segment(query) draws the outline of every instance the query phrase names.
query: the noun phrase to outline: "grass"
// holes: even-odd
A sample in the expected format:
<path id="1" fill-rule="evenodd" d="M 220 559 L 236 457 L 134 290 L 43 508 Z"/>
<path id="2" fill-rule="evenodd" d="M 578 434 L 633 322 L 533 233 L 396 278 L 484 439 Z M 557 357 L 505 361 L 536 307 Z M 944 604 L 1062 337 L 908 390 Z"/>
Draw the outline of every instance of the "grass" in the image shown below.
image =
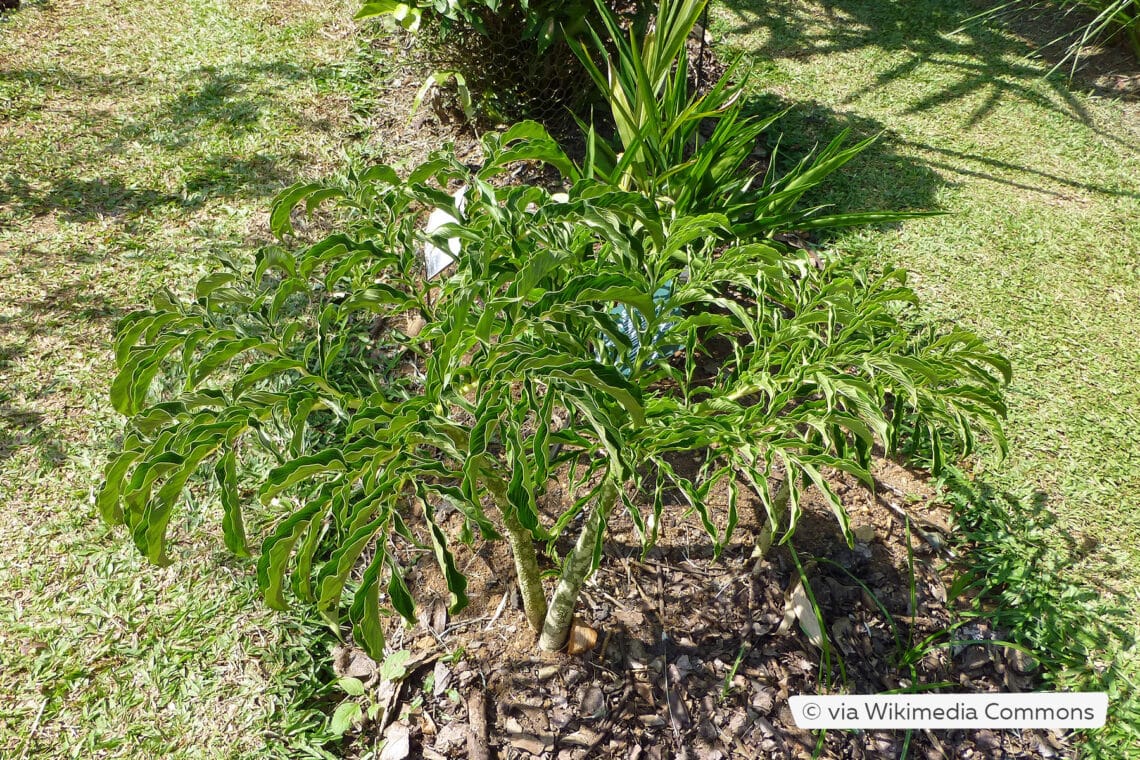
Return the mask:
<path id="1" fill-rule="evenodd" d="M 105 397 L 112 370 L 109 339 L 115 322 L 165 284 L 180 290 L 205 269 L 212 254 L 247 256 L 268 237 L 267 212 L 271 195 L 300 176 L 325 176 L 338 166 L 351 128 L 351 81 L 341 64 L 353 51 L 352 3 L 180 0 L 160 5 L 102 0 L 31 3 L 0 22 L 0 499 L 0 694 L 0 757 L 255 757 L 321 750 L 325 717 L 313 705 L 324 680 L 328 643 L 308 621 L 269 612 L 257 597 L 250 564 L 226 555 L 210 505 L 179 513 L 176 563 L 167 569 L 146 565 L 122 532 L 105 531 L 95 516 L 90 497 L 120 424 Z"/>
<path id="2" fill-rule="evenodd" d="M 1102 597 L 1120 599 L 1128 610 L 1133 637 L 1140 613 L 1140 466 L 1140 324 L 1135 317 L 1140 285 L 1140 102 L 1099 98 L 1059 75 L 1046 78 L 1052 63 L 1033 59 L 1034 38 L 1018 37 L 995 26 L 975 25 L 956 31 L 980 7 L 949 0 L 913 0 L 905 3 L 726 0 L 715 7 L 712 29 L 725 48 L 753 57 L 757 109 L 795 104 L 783 125 L 791 151 L 805 150 L 847 125 L 862 135 L 885 132 L 877 146 L 830 185 L 824 199 L 844 210 L 874 208 L 940 209 L 948 215 L 909 222 L 896 230 L 853 232 L 834 241 L 839 250 L 912 268 L 918 288 L 938 318 L 981 332 L 1011 358 L 1016 372 L 1010 395 L 1010 457 L 976 463 L 977 475 L 1010 498 L 1051 514 L 1047 540 L 1054 555 L 1068 558 L 1064 574 Z M 1129 686 L 1118 695 L 1135 717 L 1140 667 L 1134 654 L 1119 643 L 1097 657 L 1118 662 Z"/>

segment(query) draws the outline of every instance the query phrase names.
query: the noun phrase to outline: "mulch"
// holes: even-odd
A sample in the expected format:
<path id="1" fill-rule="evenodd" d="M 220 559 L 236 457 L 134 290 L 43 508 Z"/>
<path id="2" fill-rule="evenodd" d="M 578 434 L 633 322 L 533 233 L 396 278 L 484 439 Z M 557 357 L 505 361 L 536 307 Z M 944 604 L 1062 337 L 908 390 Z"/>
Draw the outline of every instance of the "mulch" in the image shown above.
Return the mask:
<path id="1" fill-rule="evenodd" d="M 602 565 L 585 587 L 577 607 L 580 627 L 597 632 L 596 644 L 575 655 L 540 653 L 519 608 L 510 559 L 503 545 L 478 544 L 457 554 L 471 581 L 472 606 L 453 619 L 447 615 L 444 590 L 431 556 L 408 554 L 415 585 L 423 594 L 419 624 L 409 628 L 393 621 L 389 645 L 412 652 L 408 675 L 396 686 L 378 680 L 375 663 L 350 646 L 340 653 L 338 674 L 359 676 L 378 689 L 385 713 L 348 739 L 345 757 L 357 757 L 380 745 L 383 759 L 423 758 L 697 758 L 701 760 L 746 757 L 807 758 L 1062 758 L 1076 755 L 1070 739 L 1058 732 L 1027 730 L 845 731 L 810 732 L 796 727 L 789 706 L 789 695 L 864 694 L 920 687 L 944 693 L 1020 692 L 1037 686 L 1036 664 L 1022 653 L 996 644 L 952 645 L 946 630 L 955 616 L 945 590 L 951 576 L 940 541 L 950 519 L 918 476 L 885 459 L 875 468 L 880 487 L 877 495 L 840 477 L 833 480 L 849 508 L 859 540 L 848 548 L 831 513 L 818 501 L 808 500 L 794 546 L 826 625 L 829 657 L 812 641 L 811 628 L 786 613 L 801 581 L 789 548 L 777 546 L 764 559 L 754 556 L 758 521 L 746 508 L 731 544 L 716 560 L 698 519 L 678 508 L 666 510 L 661 541 L 643 556 L 628 517 L 612 520 Z M 1003 637 L 981 620 L 956 632 L 956 639 L 987 640 Z M 555 487 L 544 508 L 557 510 L 562 496 Z M 458 532 L 460 515 L 452 514 L 446 528 Z"/>

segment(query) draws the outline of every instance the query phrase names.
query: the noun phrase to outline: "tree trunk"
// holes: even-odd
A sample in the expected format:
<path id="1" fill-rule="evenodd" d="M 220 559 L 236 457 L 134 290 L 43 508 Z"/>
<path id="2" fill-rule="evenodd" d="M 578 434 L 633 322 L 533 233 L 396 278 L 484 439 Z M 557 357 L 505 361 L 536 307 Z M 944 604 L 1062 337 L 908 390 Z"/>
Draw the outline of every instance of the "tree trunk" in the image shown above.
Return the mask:
<path id="1" fill-rule="evenodd" d="M 581 587 L 592 568 L 594 549 L 598 535 L 615 503 L 618 495 L 618 486 L 611 480 L 607 480 L 601 489 L 593 510 L 587 518 L 574 548 L 565 561 L 559 581 L 546 615 L 539 644 L 541 649 L 549 651 L 559 650 L 566 644 L 573 618 L 574 611 Z"/>

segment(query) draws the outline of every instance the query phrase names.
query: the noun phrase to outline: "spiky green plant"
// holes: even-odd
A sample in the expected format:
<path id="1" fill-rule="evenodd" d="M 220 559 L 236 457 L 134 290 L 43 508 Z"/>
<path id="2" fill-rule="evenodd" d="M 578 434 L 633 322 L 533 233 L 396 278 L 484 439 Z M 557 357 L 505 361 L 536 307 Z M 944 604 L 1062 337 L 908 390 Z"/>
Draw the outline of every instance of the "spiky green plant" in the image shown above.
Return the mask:
<path id="1" fill-rule="evenodd" d="M 806 157 L 786 172 L 780 171 L 780 155 L 770 155 L 762 172 L 755 167 L 757 140 L 783 113 L 759 117 L 745 115 L 742 102 L 743 79 L 735 63 L 705 92 L 695 92 L 691 85 L 686 42 L 707 5 L 707 0 L 662 0 L 650 30 L 639 36 L 635 29 L 625 30 L 602 0 L 594 0 L 601 30 L 588 26 L 586 35 L 567 39 L 608 104 L 617 135 L 612 143 L 601 138 L 593 124 L 580 123 L 586 137 L 586 155 L 580 173 L 650 196 L 679 214 L 720 212 L 728 219 L 727 236 L 737 239 L 751 240 L 790 230 L 804 231 L 900 220 L 922 214 L 896 213 L 821 214 L 822 208 L 800 208 L 801 198 L 868 147 L 874 137 L 845 147 L 849 134 L 846 129 L 814 156 Z"/>
<path id="2" fill-rule="evenodd" d="M 992 19 L 1024 9 L 1042 10 L 1075 17 L 1078 23 L 1074 29 L 1049 42 L 1046 48 L 1063 41 L 1069 43 L 1063 55 L 1050 73 L 1068 63 L 1074 75 L 1084 51 L 1089 45 L 1104 42 L 1111 42 L 1122 36 L 1140 61 L 1140 5 L 1134 0 L 1009 0 L 969 18 L 966 23 L 975 23 L 982 19 Z"/>

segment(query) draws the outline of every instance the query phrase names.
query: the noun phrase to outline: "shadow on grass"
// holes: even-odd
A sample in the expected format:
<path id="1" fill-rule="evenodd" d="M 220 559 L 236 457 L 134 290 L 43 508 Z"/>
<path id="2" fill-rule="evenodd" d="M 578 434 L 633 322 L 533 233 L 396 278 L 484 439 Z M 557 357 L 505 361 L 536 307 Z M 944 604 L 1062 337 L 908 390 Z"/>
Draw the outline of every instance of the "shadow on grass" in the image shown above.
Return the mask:
<path id="1" fill-rule="evenodd" d="M 798 162 L 834 139 L 845 129 L 850 130 L 847 145 L 854 145 L 857 141 L 878 137 L 860 155 L 824 180 L 821 186 L 804 197 L 802 206 L 827 205 L 829 213 L 872 211 L 925 211 L 937 209 L 937 191 L 945 184 L 944 179 L 921 160 L 904 152 L 906 143 L 890 132 L 882 122 L 859 114 L 841 113 L 815 101 L 789 101 L 772 94 L 751 95 L 745 102 L 745 112 L 760 117 L 787 110 L 786 114 L 774 123 L 762 136 L 770 155 L 776 155 L 776 171 L 782 174 L 793 168 Z"/>
<path id="2" fill-rule="evenodd" d="M 56 68 L 0 70 L 0 88 L 17 93 L 10 104 L 14 128 L 35 138 L 36 120 L 53 118 L 48 104 L 63 98 L 69 105 L 65 112 L 76 120 L 70 135 L 59 135 L 58 146 L 64 156 L 28 156 L 21 161 L 18 146 L 6 151 L 13 167 L 0 176 L 0 203 L 25 214 L 60 213 L 64 220 L 75 222 L 132 217 L 163 206 L 196 208 L 212 198 L 269 197 L 288 182 L 296 156 L 274 154 L 268 121 L 282 118 L 300 128 L 317 128 L 305 114 L 281 111 L 281 90 L 324 74 L 281 61 L 220 67 L 208 66 L 181 75 L 184 90 L 156 106 L 147 105 L 146 79 L 73 72 Z M 154 178 L 169 161 L 167 154 L 176 156 L 183 175 L 178 189 L 158 185 Z M 148 160 L 144 150 L 158 153 L 152 167 L 137 165 Z M 125 163 L 134 164 L 130 169 L 117 168 Z"/>
<path id="3" fill-rule="evenodd" d="M 976 126 L 1003 102 L 1020 101 L 1079 120 L 1105 138 L 1134 153 L 1140 150 L 1132 141 L 1101 131 L 1061 71 L 1045 78 L 1048 66 L 1062 61 L 1061 53 L 1048 46 L 1056 37 L 1056 26 L 1018 17 L 1015 38 L 998 20 L 970 21 L 980 12 L 999 3 L 993 0 L 971 5 L 952 0 L 907 0 L 903 2 L 877 2 L 873 0 L 821 0 L 807 3 L 796 0 L 721 0 L 735 20 L 729 27 L 732 34 L 750 45 L 746 52 L 762 60 L 810 59 L 854 52 L 887 56 L 894 63 L 878 73 L 864 89 L 847 97 L 847 105 L 907 78 L 917 83 L 903 112 L 921 113 L 957 102 L 973 104 L 962 126 Z M 1044 49 L 1046 66 L 1030 57 Z M 1091 66 L 1095 58 L 1089 58 L 1084 65 Z M 758 32 L 762 41 L 754 45 Z"/>
<path id="4" fill-rule="evenodd" d="M 46 434 L 44 416 L 39 412 L 0 403 L 0 462 L 13 457 L 20 448 L 33 447 L 37 448 L 42 464 L 46 467 L 55 467 L 65 463 L 67 454 L 59 442 Z"/>
<path id="5" fill-rule="evenodd" d="M 9 314 L 0 317 L 0 379 L 4 379 L 9 367 L 19 362 L 48 365 L 51 360 L 30 355 L 29 346 L 36 336 L 70 334 L 78 323 L 108 324 L 122 316 L 123 310 L 112 305 L 104 295 L 92 291 L 86 282 L 79 281 L 50 287 L 35 298 L 19 298 L 8 301 Z M 0 461 L 10 458 L 21 448 L 34 448 L 45 467 L 54 467 L 63 463 L 67 457 L 64 447 L 44 413 L 12 403 L 12 381 L 0 381 Z M 38 386 L 22 391 L 30 400 L 48 397 L 56 383 L 66 388 L 67 380 L 59 367 L 52 367 L 47 375 L 54 381 L 46 386 Z M 20 265 L 27 270 L 35 270 L 40 260 L 28 260 Z M 8 272 L 20 280 L 27 273 L 17 270 Z"/>

